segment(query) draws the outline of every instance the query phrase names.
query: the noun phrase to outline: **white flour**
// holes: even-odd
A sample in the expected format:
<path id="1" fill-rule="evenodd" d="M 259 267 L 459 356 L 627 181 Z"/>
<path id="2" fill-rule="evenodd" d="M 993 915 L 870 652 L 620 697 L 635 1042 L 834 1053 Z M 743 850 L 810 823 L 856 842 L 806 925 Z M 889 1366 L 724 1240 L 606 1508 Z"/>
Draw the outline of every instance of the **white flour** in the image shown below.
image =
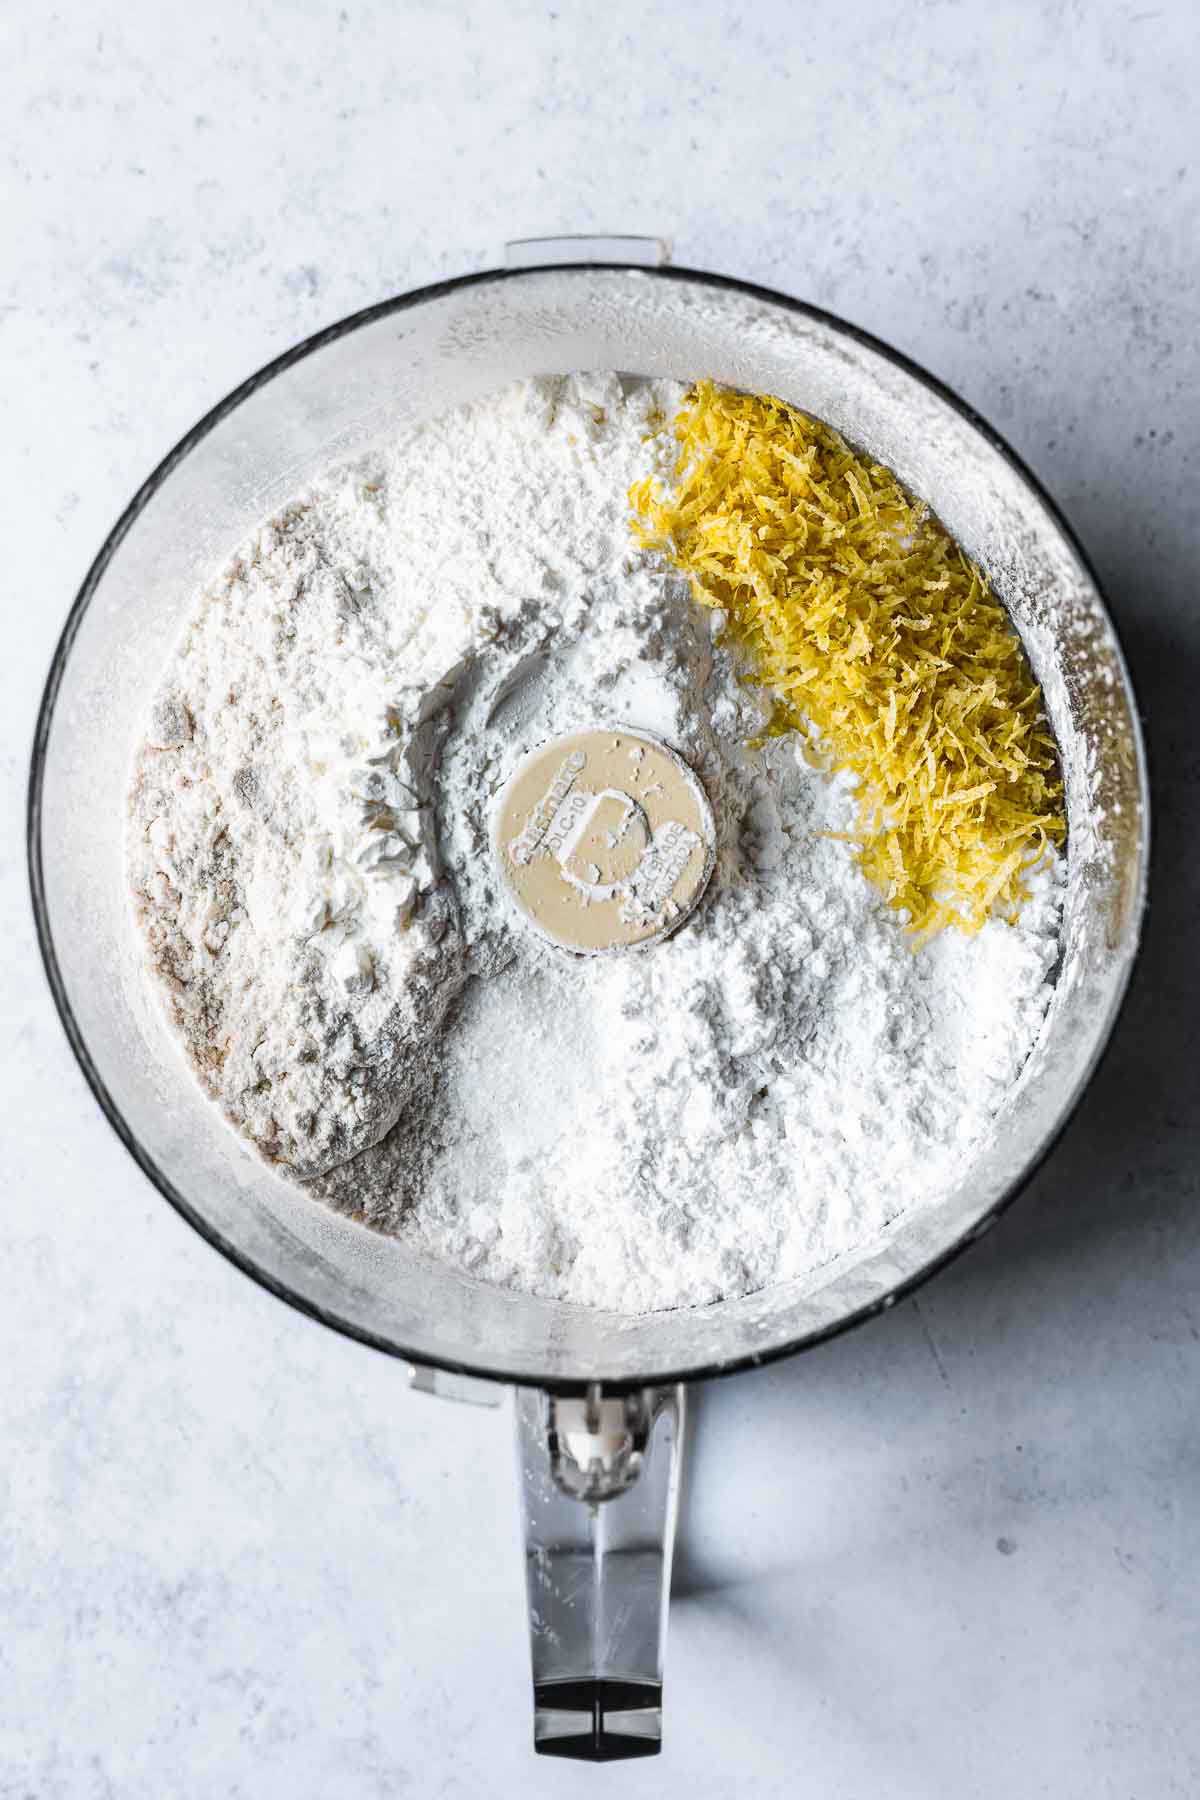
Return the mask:
<path id="1" fill-rule="evenodd" d="M 742 747 L 762 721 L 759 704 L 682 584 L 629 543 L 625 488 L 671 449 L 646 437 L 679 390 L 584 377 L 533 383 L 446 418 L 353 469 L 336 471 L 264 529 L 199 608 L 160 696 L 134 776 L 129 863 L 150 950 L 193 1065 L 236 1125 L 322 1198 L 492 1282 L 627 1312 L 700 1303 L 810 1272 L 871 1245 L 890 1218 L 937 1196 L 960 1175 L 1010 1090 L 1041 1025 L 1057 950 L 1059 870 L 1048 871 L 1018 928 L 995 922 L 972 940 L 947 932 L 915 956 L 843 844 L 819 834 L 853 822 L 847 779 L 822 773 L 816 748 L 784 738 L 759 755 Z M 506 910 L 486 839 L 490 801 L 521 755 L 545 737 L 598 723 L 628 723 L 666 737 L 700 774 L 716 815 L 720 861 L 701 909 L 675 937 L 645 952 L 577 961 L 542 944 Z"/>

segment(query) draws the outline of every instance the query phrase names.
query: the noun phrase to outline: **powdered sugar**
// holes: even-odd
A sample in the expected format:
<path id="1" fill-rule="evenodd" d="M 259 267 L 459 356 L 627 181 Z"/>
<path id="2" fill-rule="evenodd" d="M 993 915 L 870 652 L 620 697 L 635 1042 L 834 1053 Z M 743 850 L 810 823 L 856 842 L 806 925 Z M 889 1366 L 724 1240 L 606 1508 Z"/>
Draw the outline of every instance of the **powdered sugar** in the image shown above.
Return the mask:
<path id="1" fill-rule="evenodd" d="M 419 1203 L 397 1224 L 425 1247 L 492 1279 L 591 1304 L 633 1311 L 710 1300 L 807 1273 L 870 1244 L 892 1218 L 953 1183 L 1004 1101 L 1041 1023 L 1056 946 L 1057 880 L 1048 870 L 1019 928 L 995 921 L 973 940 L 948 932 L 915 956 L 850 858 L 847 845 L 818 835 L 852 823 L 851 791 L 783 743 L 772 746 L 712 892 L 694 921 L 650 954 L 578 964 L 515 940 L 513 962 L 470 990 L 447 1046 L 446 1103 L 455 1134 L 427 1173 Z"/>
<path id="2" fill-rule="evenodd" d="M 131 869 L 151 954 L 194 1066 L 237 1126 L 326 1200 L 490 1281 L 626 1312 L 703 1302 L 800 1275 L 869 1247 L 894 1215 L 931 1200 L 959 1176 L 1007 1097 L 1041 1025 L 1057 950 L 1059 869 L 1048 866 L 1018 927 L 993 922 L 973 940 L 948 932 L 914 956 L 843 842 L 821 835 L 852 824 L 852 792 L 799 737 L 746 750 L 764 715 L 734 656 L 676 578 L 629 543 L 626 486 L 670 455 L 650 429 L 676 392 L 605 377 L 530 383 L 447 418 L 323 483 L 266 527 L 201 605 L 154 709 L 132 797 Z M 676 936 L 646 951 L 580 961 L 542 944 L 506 907 L 488 843 L 488 807 L 522 753 L 556 733 L 612 721 L 655 732 L 676 746 L 701 778 L 716 816 L 719 862 L 701 909 Z"/>

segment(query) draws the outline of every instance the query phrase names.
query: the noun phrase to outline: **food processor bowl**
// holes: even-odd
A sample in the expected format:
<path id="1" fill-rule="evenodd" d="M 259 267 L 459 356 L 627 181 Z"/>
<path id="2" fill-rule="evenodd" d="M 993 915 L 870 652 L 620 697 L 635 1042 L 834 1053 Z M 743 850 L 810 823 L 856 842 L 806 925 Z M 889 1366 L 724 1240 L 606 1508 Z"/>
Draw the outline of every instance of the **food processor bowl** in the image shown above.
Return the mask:
<path id="1" fill-rule="evenodd" d="M 1146 774 L 1135 705 L 1118 642 L 1093 576 L 1061 516 L 997 434 L 941 385 L 886 346 L 819 310 L 734 280 L 663 266 L 638 266 L 624 259 L 508 269 L 449 280 L 374 306 L 314 336 L 249 379 L 188 433 L 136 495 L 88 572 L 57 649 L 39 717 L 30 787 L 30 868 L 39 937 L 52 989 L 74 1050 L 105 1114 L 146 1175 L 209 1242 L 271 1291 L 324 1322 L 431 1371 L 426 1386 L 457 1374 L 528 1389 L 519 1408 L 528 1496 L 558 1497 L 573 1519 L 529 1552 L 544 1570 L 578 1533 L 593 1633 L 541 1682 L 538 1747 L 575 1755 L 627 1754 L 656 1747 L 653 1615 L 666 1577 L 682 1384 L 799 1350 L 887 1306 L 992 1224 L 1047 1149 L 1081 1094 L 1109 1035 L 1134 959 L 1145 888 L 1148 822 Z M 1058 984 L 1039 1040 L 990 1141 L 957 1187 L 937 1204 L 894 1219 L 878 1241 L 807 1278 L 700 1309 L 625 1317 L 489 1287 L 325 1208 L 271 1169 L 234 1133 L 191 1075 L 147 977 L 122 866 L 127 784 L 146 705 L 202 584 L 253 528 L 330 463 L 519 378 L 582 369 L 713 382 L 776 395 L 825 420 L 901 477 L 987 572 L 1021 632 L 1062 752 L 1069 825 L 1069 868 Z M 659 1545 L 656 1571 L 641 1570 L 647 1641 L 633 1650 L 597 1625 L 600 1519 L 614 1548 L 618 1511 L 640 1493 L 636 1542 Z M 549 1680 L 559 1681 L 560 1709 L 544 1703 Z"/>

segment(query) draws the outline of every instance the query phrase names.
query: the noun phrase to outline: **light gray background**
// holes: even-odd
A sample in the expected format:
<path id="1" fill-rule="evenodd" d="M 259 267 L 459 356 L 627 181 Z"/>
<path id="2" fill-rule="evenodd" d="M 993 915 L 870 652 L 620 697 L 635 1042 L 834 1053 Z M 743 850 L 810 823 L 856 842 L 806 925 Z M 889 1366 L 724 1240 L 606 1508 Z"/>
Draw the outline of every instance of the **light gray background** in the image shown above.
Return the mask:
<path id="1" fill-rule="evenodd" d="M 1198 1067 L 1197 698 L 1197 21 L 1193 4 L 698 4 L 282 5 L 253 0 L 136 0 L 59 8 L 12 0 L 0 16 L 2 200 L 3 856 L 0 949 L 3 1130 L 0 1347 L 0 1795 L 15 1800 L 593 1793 L 884 1800 L 1158 1800 L 1200 1792 Z M 1147 951 L 1113 1049 L 1079 1116 L 1027 1196 L 991 1239 L 894 1315 L 799 1361 L 701 1393 L 669 1660 L 667 1748 L 659 1764 L 596 1772 L 532 1759 L 509 1418 L 410 1396 L 398 1367 L 295 1316 L 220 1262 L 155 1195 L 108 1132 L 68 1054 L 33 949 L 19 843 L 25 763 L 38 690 L 71 595 L 119 508 L 172 442 L 249 370 L 321 325 L 394 291 L 498 260 L 504 237 L 593 227 L 671 233 L 679 260 L 771 283 L 840 311 L 936 369 L 1005 431 L 1065 506 L 1100 567 L 1132 660 L 1154 752 L 1159 837 Z"/>

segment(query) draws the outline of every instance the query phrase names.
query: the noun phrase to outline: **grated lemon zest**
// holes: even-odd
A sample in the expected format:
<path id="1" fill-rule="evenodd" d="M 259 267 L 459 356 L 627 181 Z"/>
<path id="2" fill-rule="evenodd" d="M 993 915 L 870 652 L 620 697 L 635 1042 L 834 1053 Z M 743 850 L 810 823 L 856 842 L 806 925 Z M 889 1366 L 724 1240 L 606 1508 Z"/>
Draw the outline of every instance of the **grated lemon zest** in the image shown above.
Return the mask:
<path id="1" fill-rule="evenodd" d="M 1067 835 L 1056 749 L 1018 636 L 980 571 L 888 470 L 852 452 L 832 429 L 774 398 L 742 395 L 702 381 L 670 424 L 679 446 L 672 488 L 650 477 L 630 488 L 633 535 L 688 575 L 697 601 L 725 613 L 732 631 L 751 653 L 756 679 L 777 697 L 771 735 L 814 724 L 832 751 L 832 767 L 851 769 L 859 778 L 858 854 L 861 865 L 892 907 L 905 910 L 918 945 L 949 925 L 973 933 L 994 913 L 1013 920 L 1028 895 L 1028 871 Z"/>

